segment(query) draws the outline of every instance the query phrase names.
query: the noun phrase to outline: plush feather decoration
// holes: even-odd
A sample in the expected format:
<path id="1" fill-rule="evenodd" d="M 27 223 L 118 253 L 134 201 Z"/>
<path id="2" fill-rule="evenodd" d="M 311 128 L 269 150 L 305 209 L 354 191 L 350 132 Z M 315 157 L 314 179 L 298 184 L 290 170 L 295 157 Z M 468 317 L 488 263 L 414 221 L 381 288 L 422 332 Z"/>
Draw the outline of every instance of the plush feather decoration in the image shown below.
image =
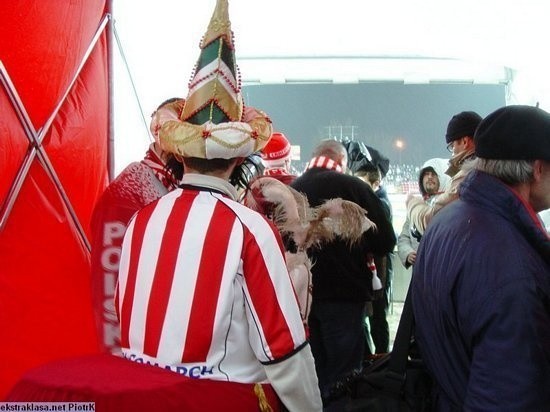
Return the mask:
<path id="1" fill-rule="evenodd" d="M 318 247 L 333 240 L 337 237 L 347 242 L 351 246 L 358 242 L 362 235 L 369 230 L 376 230 L 376 225 L 366 217 L 367 212 L 355 203 L 338 198 L 328 200 L 316 208 L 310 207 L 306 197 L 291 187 L 274 178 L 266 176 L 261 176 L 251 181 L 244 199 L 245 205 L 271 219 L 282 234 L 290 237 L 296 246 L 297 253 L 286 252 L 287 267 L 296 292 L 303 320 L 307 321 L 311 304 L 311 292 L 312 288 L 311 271 L 312 264 L 307 255 L 307 250 L 313 247 Z"/>
<path id="2" fill-rule="evenodd" d="M 359 241 L 363 233 L 371 229 L 376 230 L 376 224 L 367 218 L 367 211 L 351 201 L 336 198 L 328 200 L 316 208 L 315 212 L 316 216 L 316 221 L 320 222 L 326 231 L 331 233 L 335 236 L 347 241 L 352 245 Z M 322 238 L 318 241 L 326 240 Z"/>
<path id="3" fill-rule="evenodd" d="M 251 182 L 249 190 L 245 199 L 245 204 L 249 207 L 265 215 L 272 220 L 282 234 L 289 234 L 298 247 L 303 246 L 308 232 L 311 209 L 306 197 L 273 177 L 263 176 Z"/>
<path id="4" fill-rule="evenodd" d="M 312 279 L 311 268 L 312 264 L 305 251 L 299 251 L 295 253 L 286 252 L 285 255 L 290 277 L 296 293 L 302 318 L 302 319 L 306 324 L 311 309 L 312 293 Z"/>

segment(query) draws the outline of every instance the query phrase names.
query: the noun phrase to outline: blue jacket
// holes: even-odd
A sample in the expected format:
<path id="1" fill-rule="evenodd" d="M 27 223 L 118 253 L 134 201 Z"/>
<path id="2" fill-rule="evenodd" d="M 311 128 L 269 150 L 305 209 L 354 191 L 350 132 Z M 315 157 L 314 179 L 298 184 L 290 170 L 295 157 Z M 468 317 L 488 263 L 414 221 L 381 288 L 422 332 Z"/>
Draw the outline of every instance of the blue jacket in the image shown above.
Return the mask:
<path id="1" fill-rule="evenodd" d="M 438 410 L 515 411 L 550 411 L 550 239 L 534 213 L 510 188 L 494 177 L 479 171 L 471 171 L 460 187 L 460 199 L 442 209 L 432 221 L 421 241 L 411 283 L 417 342 L 421 353 L 436 382 L 436 401 Z"/>

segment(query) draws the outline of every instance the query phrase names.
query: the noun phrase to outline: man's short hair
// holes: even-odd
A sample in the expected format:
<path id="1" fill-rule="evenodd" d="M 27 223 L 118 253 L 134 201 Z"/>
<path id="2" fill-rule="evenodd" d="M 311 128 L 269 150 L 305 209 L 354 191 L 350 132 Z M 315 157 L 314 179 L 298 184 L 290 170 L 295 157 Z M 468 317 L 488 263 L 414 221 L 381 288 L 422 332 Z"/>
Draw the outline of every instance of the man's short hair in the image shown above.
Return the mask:
<path id="1" fill-rule="evenodd" d="M 209 159 L 205 159 L 194 157 L 185 157 L 184 160 L 184 164 L 200 173 L 207 173 L 219 171 L 226 171 L 234 160 L 235 159 L 225 159 L 219 158 Z"/>
<path id="2" fill-rule="evenodd" d="M 534 174 L 534 160 L 503 160 L 478 158 L 473 161 L 472 167 L 478 170 L 480 170 L 497 178 L 506 184 L 512 186 L 532 181 Z"/>
<path id="3" fill-rule="evenodd" d="M 173 98 L 169 98 L 162 102 L 156 109 L 157 110 L 158 110 L 165 106 L 179 101 L 181 101 L 185 100 L 179 97 L 171 97 Z"/>
<path id="4" fill-rule="evenodd" d="M 326 139 L 321 141 L 315 148 L 313 152 L 313 157 L 324 156 L 336 161 L 338 159 L 342 156 L 347 160 L 347 150 L 343 144 L 335 140 L 330 139 Z"/>
<path id="5" fill-rule="evenodd" d="M 368 169 L 370 170 L 361 169 L 356 172 L 355 175 L 359 177 L 364 178 L 372 185 L 378 181 L 379 182 L 381 181 L 382 177 L 381 173 L 379 169 Z"/>

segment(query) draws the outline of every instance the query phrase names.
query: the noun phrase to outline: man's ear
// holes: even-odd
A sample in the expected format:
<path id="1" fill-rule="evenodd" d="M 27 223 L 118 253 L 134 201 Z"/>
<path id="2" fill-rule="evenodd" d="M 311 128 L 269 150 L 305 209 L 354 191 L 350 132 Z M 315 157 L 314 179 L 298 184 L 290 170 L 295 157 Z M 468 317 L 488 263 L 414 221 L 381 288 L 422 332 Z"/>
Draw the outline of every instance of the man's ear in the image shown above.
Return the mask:
<path id="1" fill-rule="evenodd" d="M 544 164 L 542 160 L 535 160 L 533 164 L 533 178 L 536 182 L 540 181 L 543 175 L 543 169 L 545 165 Z"/>
<path id="2" fill-rule="evenodd" d="M 342 168 L 344 172 L 347 171 L 347 154 L 343 153 L 341 153 L 336 161 Z"/>

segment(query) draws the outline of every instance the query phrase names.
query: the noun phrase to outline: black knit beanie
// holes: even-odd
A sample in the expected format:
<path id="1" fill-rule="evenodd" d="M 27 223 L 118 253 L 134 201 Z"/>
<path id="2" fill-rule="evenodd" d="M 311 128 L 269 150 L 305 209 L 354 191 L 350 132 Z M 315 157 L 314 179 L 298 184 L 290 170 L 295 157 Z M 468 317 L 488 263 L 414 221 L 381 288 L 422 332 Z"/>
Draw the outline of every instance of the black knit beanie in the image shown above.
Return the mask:
<path id="1" fill-rule="evenodd" d="M 518 160 L 541 160 L 550 161 L 550 114 L 540 108 L 522 105 L 511 105 L 499 109 L 490 114 L 482 121 L 477 130 L 474 137 L 476 156 L 487 159 Z"/>
<path id="2" fill-rule="evenodd" d="M 452 117 L 448 124 L 447 130 L 445 138 L 447 143 L 449 143 L 465 136 L 473 137 L 476 129 L 482 119 L 480 115 L 475 112 L 471 111 L 464 111 L 457 114 Z"/>

